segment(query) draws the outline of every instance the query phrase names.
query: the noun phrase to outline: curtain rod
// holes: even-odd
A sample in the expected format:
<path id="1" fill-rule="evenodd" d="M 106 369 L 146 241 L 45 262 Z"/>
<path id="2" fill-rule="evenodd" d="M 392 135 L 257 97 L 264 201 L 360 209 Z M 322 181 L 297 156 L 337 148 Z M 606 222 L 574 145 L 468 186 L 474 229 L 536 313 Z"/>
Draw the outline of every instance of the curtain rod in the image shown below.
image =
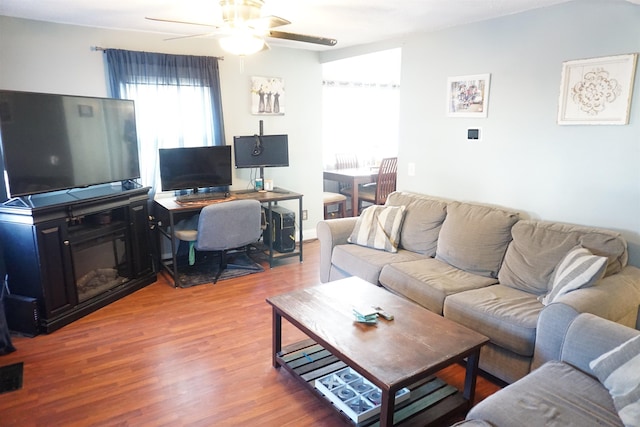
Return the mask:
<path id="1" fill-rule="evenodd" d="M 109 48 L 106 48 L 98 46 L 92 46 L 89 48 L 93 51 L 104 51 L 108 49 Z M 222 61 L 223 59 L 224 61 L 224 57 L 220 57 L 214 56 L 214 58 L 215 58 Z"/>

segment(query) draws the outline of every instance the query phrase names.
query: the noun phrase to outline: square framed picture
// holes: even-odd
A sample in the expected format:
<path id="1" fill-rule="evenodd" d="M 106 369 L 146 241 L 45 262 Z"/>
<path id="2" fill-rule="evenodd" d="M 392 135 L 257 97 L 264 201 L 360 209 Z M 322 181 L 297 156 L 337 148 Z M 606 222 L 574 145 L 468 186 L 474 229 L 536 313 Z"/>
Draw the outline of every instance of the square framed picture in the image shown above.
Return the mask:
<path id="1" fill-rule="evenodd" d="M 269 77 L 252 77 L 251 80 L 252 85 L 251 90 L 251 96 L 252 100 L 251 107 L 251 113 L 255 115 L 285 115 L 285 90 L 283 78 Z"/>
<path id="2" fill-rule="evenodd" d="M 478 75 L 473 75 L 449 77 L 447 84 L 447 114 L 451 117 L 487 117 L 490 83 L 490 74 L 480 74 Z"/>
<path id="3" fill-rule="evenodd" d="M 623 125 L 628 124 L 637 58 L 637 53 L 613 56 L 569 61 L 563 62 L 562 67 L 558 114 L 558 125 Z"/>

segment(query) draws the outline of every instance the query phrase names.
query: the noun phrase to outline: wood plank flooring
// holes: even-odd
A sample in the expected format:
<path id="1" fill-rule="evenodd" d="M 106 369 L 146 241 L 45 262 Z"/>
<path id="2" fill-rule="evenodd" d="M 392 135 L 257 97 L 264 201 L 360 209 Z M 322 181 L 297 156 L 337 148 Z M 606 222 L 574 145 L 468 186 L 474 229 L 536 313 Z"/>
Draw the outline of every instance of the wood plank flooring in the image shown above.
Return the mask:
<path id="1" fill-rule="evenodd" d="M 0 366 L 24 361 L 23 389 L 0 395 L 0 426 L 314 426 L 341 427 L 352 425 L 283 369 L 277 370 L 271 366 L 271 308 L 264 300 L 269 296 L 319 283 L 319 242 L 311 241 L 304 245 L 305 260 L 300 264 L 297 258 L 288 258 L 265 272 L 187 289 L 174 289 L 162 274 L 157 282 L 48 335 L 40 335 L 34 338 L 13 337 L 16 352 L 0 357 Z M 441 372 L 441 378 L 461 389 L 464 378 L 463 367 L 453 366 Z M 283 344 L 298 341 L 306 337 L 287 322 L 283 322 Z M 476 398 L 481 400 L 501 387 L 479 377 Z"/>

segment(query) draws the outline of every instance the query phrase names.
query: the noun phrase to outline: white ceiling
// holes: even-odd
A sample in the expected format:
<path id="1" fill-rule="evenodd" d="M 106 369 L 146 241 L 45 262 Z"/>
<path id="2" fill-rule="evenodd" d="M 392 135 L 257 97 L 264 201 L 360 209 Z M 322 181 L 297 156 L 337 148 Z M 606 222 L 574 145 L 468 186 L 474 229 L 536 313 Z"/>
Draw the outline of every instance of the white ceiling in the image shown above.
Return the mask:
<path id="1" fill-rule="evenodd" d="M 335 48 L 304 43 L 268 40 L 270 44 L 313 50 L 332 49 L 391 39 L 413 33 L 428 32 L 566 2 L 572 0 L 266 0 L 262 15 L 276 15 L 291 21 L 290 25 L 277 28 L 283 31 L 335 38 L 339 41 Z M 208 27 L 155 22 L 144 19 L 150 17 L 213 24 L 222 22 L 219 0 L 0 0 L 0 15 L 60 23 L 103 28 L 133 30 L 157 33 L 159 38 L 210 32 Z M 628 0 L 637 4 L 640 0 Z"/>

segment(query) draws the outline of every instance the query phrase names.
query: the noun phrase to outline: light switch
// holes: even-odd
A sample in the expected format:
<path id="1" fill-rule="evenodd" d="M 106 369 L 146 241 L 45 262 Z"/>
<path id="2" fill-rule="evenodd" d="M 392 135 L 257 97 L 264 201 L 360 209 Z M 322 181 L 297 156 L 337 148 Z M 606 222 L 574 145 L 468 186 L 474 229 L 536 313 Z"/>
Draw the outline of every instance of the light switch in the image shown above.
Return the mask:
<path id="1" fill-rule="evenodd" d="M 409 163 L 408 164 L 408 176 L 415 176 L 415 163 L 411 162 Z"/>

